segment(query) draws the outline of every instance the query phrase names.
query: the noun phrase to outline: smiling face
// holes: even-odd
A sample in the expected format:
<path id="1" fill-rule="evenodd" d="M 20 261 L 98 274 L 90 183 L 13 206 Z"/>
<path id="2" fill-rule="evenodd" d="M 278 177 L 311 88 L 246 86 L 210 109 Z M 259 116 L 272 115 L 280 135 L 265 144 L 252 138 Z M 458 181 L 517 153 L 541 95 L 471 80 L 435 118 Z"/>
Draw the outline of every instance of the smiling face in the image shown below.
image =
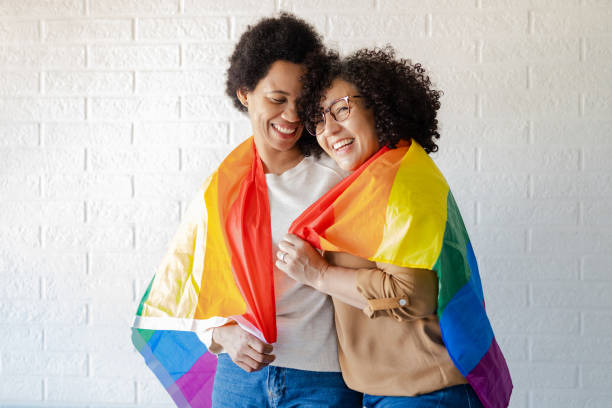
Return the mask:
<path id="1" fill-rule="evenodd" d="M 333 158 L 342 169 L 353 172 L 379 149 L 379 144 L 375 128 L 374 117 L 371 109 L 365 109 L 363 98 L 349 98 L 350 114 L 348 118 L 340 122 L 336 122 L 328 112 L 326 116 L 325 130 L 317 138 L 318 143 L 329 156 Z M 326 110 L 334 100 L 347 96 L 354 96 L 360 94 L 355 86 L 341 79 L 335 79 L 325 95 L 322 107 Z"/>
<path id="2" fill-rule="evenodd" d="M 253 90 L 249 91 L 238 90 L 237 95 L 241 102 L 247 107 L 257 149 L 262 157 L 274 157 L 276 152 L 292 152 L 299 151 L 296 143 L 302 134 L 303 128 L 296 111 L 296 100 L 299 96 L 302 86 L 299 79 L 304 71 L 304 66 L 280 60 L 272 64 L 266 76 L 261 79 Z"/>

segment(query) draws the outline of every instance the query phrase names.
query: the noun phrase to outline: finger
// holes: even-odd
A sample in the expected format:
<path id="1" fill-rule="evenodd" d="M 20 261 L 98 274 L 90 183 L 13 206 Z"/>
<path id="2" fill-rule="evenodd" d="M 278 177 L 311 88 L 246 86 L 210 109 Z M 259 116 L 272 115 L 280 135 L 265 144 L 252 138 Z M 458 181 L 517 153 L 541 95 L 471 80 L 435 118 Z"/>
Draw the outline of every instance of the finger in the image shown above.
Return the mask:
<path id="1" fill-rule="evenodd" d="M 278 260 L 275 262 L 275 266 L 280 270 L 286 273 L 288 272 L 286 268 L 289 266 L 280 260 Z"/>
<path id="2" fill-rule="evenodd" d="M 286 252 L 285 252 L 281 250 L 277 251 L 277 259 L 283 261 L 285 256 Z"/>
<path id="3" fill-rule="evenodd" d="M 253 337 L 249 342 L 248 345 L 249 347 L 259 353 L 266 354 L 270 354 L 273 350 L 273 346 L 269 344 L 263 342 L 258 339 Z"/>
<path id="4" fill-rule="evenodd" d="M 240 359 L 237 361 L 235 361 L 236 365 L 237 365 L 247 372 L 251 372 L 259 370 L 265 366 L 260 363 L 259 363 L 254 360 L 249 356 L 245 355 L 241 355 Z"/>
<path id="5" fill-rule="evenodd" d="M 300 238 L 296 235 L 292 234 L 286 234 L 283 238 L 284 241 L 288 242 L 292 245 L 296 246 L 300 245 L 305 242 L 305 241 Z"/>
<path id="6" fill-rule="evenodd" d="M 259 353 L 253 349 L 251 347 L 245 354 L 258 364 L 262 364 L 266 365 L 270 363 L 275 360 L 275 355 L 271 354 L 265 354 Z"/>
<path id="7" fill-rule="evenodd" d="M 285 252 L 290 255 L 295 255 L 296 253 L 296 249 L 293 245 L 286 242 L 286 241 L 283 241 L 279 242 L 279 249 L 284 252 Z"/>

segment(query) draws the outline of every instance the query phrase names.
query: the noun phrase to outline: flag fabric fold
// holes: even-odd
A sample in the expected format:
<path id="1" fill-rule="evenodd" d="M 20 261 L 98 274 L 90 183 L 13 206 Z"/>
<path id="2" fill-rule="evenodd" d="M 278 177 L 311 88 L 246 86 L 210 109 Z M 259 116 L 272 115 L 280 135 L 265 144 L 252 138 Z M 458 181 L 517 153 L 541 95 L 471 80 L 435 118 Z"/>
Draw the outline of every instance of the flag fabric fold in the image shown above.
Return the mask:
<path id="1" fill-rule="evenodd" d="M 485 408 L 508 407 L 512 384 L 507 364 L 498 346 L 485 310 L 484 300 L 476 258 L 459 210 L 448 185 L 438 168 L 420 145 L 413 141 L 398 145 L 396 149 L 382 148 L 364 164 L 305 211 L 291 226 L 290 232 L 302 237 L 319 249 L 344 252 L 373 261 L 408 267 L 433 270 L 437 274 L 439 287 L 437 311 L 444 343 L 454 364 L 475 390 Z"/>
<path id="2" fill-rule="evenodd" d="M 132 330 L 132 342 L 179 407 L 207 407 L 211 405 L 211 396 L 217 357 L 210 353 L 195 332 L 217 326 L 227 318 L 234 320 L 247 330 L 268 343 L 276 342 L 276 315 L 274 294 L 272 245 L 268 196 L 263 166 L 251 137 L 232 151 L 203 185 L 194 201 L 190 204 L 163 260 L 140 302 Z"/>

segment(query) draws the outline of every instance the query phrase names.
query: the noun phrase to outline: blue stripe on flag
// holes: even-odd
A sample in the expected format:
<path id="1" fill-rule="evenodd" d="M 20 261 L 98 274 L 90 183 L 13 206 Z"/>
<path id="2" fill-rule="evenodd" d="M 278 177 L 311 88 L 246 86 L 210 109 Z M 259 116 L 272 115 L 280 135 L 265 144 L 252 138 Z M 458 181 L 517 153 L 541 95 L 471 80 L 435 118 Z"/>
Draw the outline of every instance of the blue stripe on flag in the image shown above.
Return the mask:
<path id="1" fill-rule="evenodd" d="M 157 330 L 149 340 L 147 344 L 154 356 L 165 369 L 175 382 L 177 380 L 188 371 L 203 354 L 207 352 L 207 349 L 194 332 L 163 330 Z"/>
<path id="2" fill-rule="evenodd" d="M 440 319 L 440 325 L 444 342 L 451 358 L 463 376 L 467 375 L 478 363 L 490 347 L 494 335 L 480 297 L 473 288 L 481 286 L 478 274 L 472 271 L 470 279 L 453 297 L 447 305 Z"/>

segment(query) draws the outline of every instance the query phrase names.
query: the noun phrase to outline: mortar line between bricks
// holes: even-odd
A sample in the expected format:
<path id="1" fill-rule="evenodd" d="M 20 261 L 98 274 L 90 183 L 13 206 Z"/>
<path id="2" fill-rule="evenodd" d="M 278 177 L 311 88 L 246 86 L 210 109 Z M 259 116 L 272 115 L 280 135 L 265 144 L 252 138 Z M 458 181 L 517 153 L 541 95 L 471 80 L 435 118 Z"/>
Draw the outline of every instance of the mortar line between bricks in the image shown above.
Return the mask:
<path id="1" fill-rule="evenodd" d="M 133 121 L 130 125 L 130 145 L 133 146 L 135 145 L 135 141 L 136 125 Z"/>
<path id="2" fill-rule="evenodd" d="M 579 117 L 584 117 L 585 113 L 585 95 L 582 93 L 580 93 L 579 96 L 579 100 L 578 111 Z"/>
<path id="3" fill-rule="evenodd" d="M 42 248 L 44 247 L 43 236 L 43 228 L 40 224 L 38 227 L 38 239 L 40 247 Z"/>
<path id="4" fill-rule="evenodd" d="M 140 402 L 140 397 L 139 393 L 138 380 L 134 380 L 134 386 L 135 394 L 134 392 L 135 400 L 135 404 L 139 404 Z"/>
<path id="5" fill-rule="evenodd" d="M 527 123 L 528 127 L 528 144 L 532 144 L 531 145 L 535 144 L 533 120 L 529 119 Z"/>
<path id="6" fill-rule="evenodd" d="M 528 10 L 530 11 L 527 11 L 527 34 L 529 35 L 533 35 L 534 31 L 534 15 L 532 10 Z"/>
<path id="7" fill-rule="evenodd" d="M 46 94 L 46 73 L 43 69 L 42 71 L 41 69 L 39 77 L 39 81 L 38 86 L 39 86 L 39 90 L 38 90 L 40 95 L 43 96 Z"/>
<path id="8" fill-rule="evenodd" d="M 45 284 L 44 277 L 41 276 L 39 280 L 39 296 L 41 300 L 44 299 L 45 295 Z"/>
<path id="9" fill-rule="evenodd" d="M 532 67 L 528 65 L 526 69 L 526 89 L 528 90 L 532 89 L 533 85 L 533 79 L 532 77 L 533 73 L 533 69 Z"/>
<path id="10" fill-rule="evenodd" d="M 580 62 L 584 62 L 586 59 L 586 39 L 583 37 L 582 36 L 579 40 L 579 60 Z"/>
<path id="11" fill-rule="evenodd" d="M 534 192 L 534 182 L 533 175 L 529 174 L 528 174 L 528 197 L 526 198 L 533 198 Z"/>
<path id="12" fill-rule="evenodd" d="M 532 238 L 533 232 L 531 228 L 528 228 L 526 232 L 525 240 L 526 252 L 531 254 L 532 250 Z M 528 304 L 532 303 L 531 302 L 531 293 L 530 291 L 530 296 L 528 299 Z"/>

